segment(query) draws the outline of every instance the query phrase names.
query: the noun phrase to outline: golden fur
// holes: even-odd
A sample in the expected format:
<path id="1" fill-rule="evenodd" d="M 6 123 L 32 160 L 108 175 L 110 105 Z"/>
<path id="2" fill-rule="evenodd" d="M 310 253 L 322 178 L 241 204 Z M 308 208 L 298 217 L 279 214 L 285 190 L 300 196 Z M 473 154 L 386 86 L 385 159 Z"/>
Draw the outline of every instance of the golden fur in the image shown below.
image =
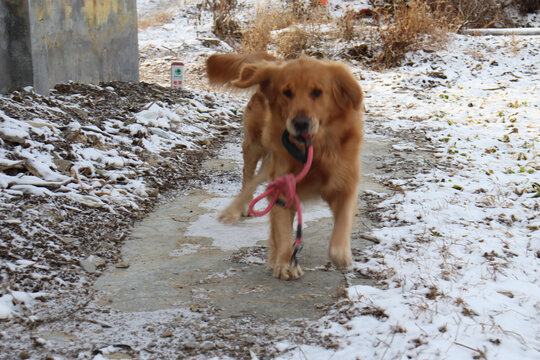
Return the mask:
<path id="1" fill-rule="evenodd" d="M 304 165 L 291 156 L 283 146 L 281 140 L 284 129 L 288 130 L 294 143 L 296 137 L 307 134 L 313 136 L 314 157 L 312 166 L 306 177 L 297 184 L 297 192 L 302 200 L 321 196 L 329 205 L 334 215 L 334 226 L 329 247 L 329 258 L 338 267 L 348 267 L 352 262 L 350 239 L 357 202 L 358 185 L 360 176 L 360 154 L 363 135 L 363 93 L 358 83 L 344 65 L 334 62 L 318 60 L 304 56 L 296 60 L 282 61 L 268 54 L 258 53 L 247 55 L 225 54 L 211 56 L 207 61 L 207 72 L 211 84 L 231 85 L 238 88 L 257 87 L 245 110 L 243 123 L 244 127 L 243 154 L 244 161 L 242 190 L 232 203 L 221 213 L 220 220 L 227 223 L 234 223 L 247 213 L 248 206 L 258 185 L 263 182 L 291 172 L 298 175 Z M 269 264 L 273 269 L 274 276 L 283 279 L 296 279 L 303 274 L 302 268 L 289 265 L 292 252 L 293 224 L 296 208 L 285 209 L 276 205 L 270 212 L 271 226 L 269 242 Z M 258 173 L 256 167 L 261 162 Z"/>

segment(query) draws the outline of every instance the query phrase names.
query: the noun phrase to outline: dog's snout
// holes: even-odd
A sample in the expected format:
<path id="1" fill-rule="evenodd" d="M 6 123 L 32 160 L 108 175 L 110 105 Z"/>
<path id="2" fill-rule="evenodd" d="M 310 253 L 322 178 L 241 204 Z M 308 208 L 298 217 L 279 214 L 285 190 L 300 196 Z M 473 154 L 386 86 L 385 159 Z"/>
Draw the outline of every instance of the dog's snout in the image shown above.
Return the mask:
<path id="1" fill-rule="evenodd" d="M 298 115 L 292 119 L 292 123 L 295 131 L 296 131 L 297 135 L 304 134 L 309 132 L 311 123 L 311 119 L 308 116 L 304 115 Z"/>

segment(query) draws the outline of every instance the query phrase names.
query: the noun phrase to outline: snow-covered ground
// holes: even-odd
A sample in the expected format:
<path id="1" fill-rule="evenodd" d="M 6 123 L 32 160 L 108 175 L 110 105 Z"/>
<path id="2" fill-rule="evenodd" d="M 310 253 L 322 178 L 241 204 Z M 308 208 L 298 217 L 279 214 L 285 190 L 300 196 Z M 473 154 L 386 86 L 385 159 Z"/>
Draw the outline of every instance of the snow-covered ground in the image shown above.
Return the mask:
<path id="1" fill-rule="evenodd" d="M 404 132 L 422 132 L 439 150 L 434 157 L 451 164 L 419 175 L 411 182 L 393 179 L 405 191 L 382 201 L 383 221 L 372 233 L 381 243 L 368 250 L 369 262 L 353 264 L 355 268 L 366 275 L 379 277 L 381 287 L 352 286 L 348 290 L 351 306 L 361 314 L 343 325 L 323 320 L 324 332 L 342 335 L 341 350 L 321 353 L 320 349 L 304 348 L 292 352 L 290 358 L 354 358 L 360 354 L 364 358 L 390 359 L 405 358 L 440 358 L 537 359 L 540 355 L 540 201 L 540 118 L 539 75 L 540 37 L 522 38 L 456 36 L 447 50 L 428 55 L 418 54 L 410 57 L 411 64 L 385 73 L 374 73 L 358 69 L 366 79 L 362 83 L 367 92 L 368 115 L 381 118 L 380 125 Z M 423 151 L 414 144 L 408 144 L 410 151 Z M 378 317 L 369 309 L 381 311 Z"/>
<path id="2" fill-rule="evenodd" d="M 283 359 L 400 359 L 404 358 L 439 359 L 540 359 L 540 137 L 540 37 L 474 37 L 454 35 L 445 51 L 410 54 L 402 67 L 378 73 L 349 62 L 366 93 L 368 129 L 385 128 L 396 132 L 420 134 L 438 150 L 425 149 L 405 138 L 396 140 L 395 150 L 415 152 L 428 151 L 441 164 L 406 181 L 386 175 L 400 191 L 390 197 L 380 194 L 379 212 L 383 221 L 368 234 L 381 242 L 363 251 L 369 261 L 355 263 L 352 270 L 379 281 L 378 286 L 348 286 L 348 302 L 313 325 L 322 335 L 331 334 L 338 339 L 337 347 L 329 349 L 287 342 L 275 344 Z M 23 197 L 68 198 L 60 213 L 98 207 L 112 212 L 135 211 L 143 201 L 156 197 L 153 183 L 143 175 L 155 155 L 180 149 L 201 149 L 222 129 L 239 127 L 226 119 L 233 119 L 246 99 L 232 100 L 202 92 L 200 79 L 204 58 L 213 52 L 231 50 L 225 43 L 217 41 L 211 33 L 208 12 L 198 17 L 194 1 L 186 1 L 168 24 L 142 29 L 139 40 L 147 71 L 166 68 L 176 54 L 155 58 L 151 54 L 172 49 L 188 60 L 187 72 L 193 71 L 192 96 L 178 104 L 152 100 L 128 122 L 110 117 L 97 126 L 76 109 L 78 101 L 58 96 L 53 101 L 30 99 L 40 106 L 19 119 L 7 114 L 3 107 L 16 108 L 21 100 L 5 95 L 0 100 L 0 199 L 4 216 L 0 222 L 11 244 L 31 250 L 34 235 L 52 232 L 49 228 L 24 222 L 32 208 L 23 215 L 10 207 Z M 30 309 L 40 300 L 55 296 L 67 279 L 47 279 L 48 266 L 42 252 L 24 258 L 9 252 L 7 238 L 0 238 L 0 280 L 0 321 L 19 317 L 32 322 Z M 171 5 L 172 1 L 137 0 L 139 10 L 147 16 Z M 48 236 L 45 254 L 75 240 L 62 233 Z M 13 285 L 11 275 L 25 272 L 35 281 L 51 282 L 50 286 L 26 288 L 26 277 Z M 58 123 L 47 120 L 46 114 L 67 114 L 64 118 L 79 119 Z M 115 88 L 95 87 L 105 98 L 115 93 Z M 68 149 L 54 147 L 69 136 L 74 142 Z M 62 165 L 69 152 L 69 172 Z M 346 320 L 335 315 L 345 310 L 349 315 Z M 40 97 L 23 92 L 21 98 Z M 64 258 L 67 263 L 83 260 Z M 538 18 L 529 17 L 536 27 Z"/>

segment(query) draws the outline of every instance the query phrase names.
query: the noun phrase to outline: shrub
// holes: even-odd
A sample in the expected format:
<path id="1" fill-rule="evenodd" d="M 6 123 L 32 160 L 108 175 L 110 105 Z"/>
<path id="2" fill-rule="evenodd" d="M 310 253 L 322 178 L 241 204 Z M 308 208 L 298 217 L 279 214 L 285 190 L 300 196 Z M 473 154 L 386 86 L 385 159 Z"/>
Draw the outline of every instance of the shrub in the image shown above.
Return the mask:
<path id="1" fill-rule="evenodd" d="M 540 0 L 514 0 L 513 3 L 517 6 L 519 10 L 522 14 L 533 13 L 539 10 L 540 10 Z"/>
<path id="2" fill-rule="evenodd" d="M 213 15 L 213 33 L 219 38 L 223 40 L 238 40 L 241 36 L 241 27 L 235 19 L 235 14 L 237 6 L 237 0 L 207 0 L 204 4 L 205 7 L 210 9 Z"/>
<path id="3" fill-rule="evenodd" d="M 414 0 L 406 1 L 396 1 L 383 18 L 382 23 L 375 31 L 380 41 L 380 48 L 379 53 L 374 64 L 376 68 L 386 68 L 399 65 L 405 54 L 409 51 L 436 46 L 440 46 L 445 43 L 448 30 L 448 21 L 442 12 L 434 10 L 423 1 L 419 0 Z"/>
<path id="4" fill-rule="evenodd" d="M 299 26 L 293 25 L 292 28 L 282 32 L 278 35 L 277 42 L 277 53 L 282 56 L 286 59 L 291 59 L 296 58 L 300 56 L 304 50 L 308 48 L 308 40 L 310 36 L 306 30 Z"/>
<path id="5" fill-rule="evenodd" d="M 504 3 L 500 0 L 425 0 L 432 10 L 444 14 L 449 21 L 455 25 L 458 25 L 458 30 L 464 27 L 471 28 L 478 28 L 489 27 L 497 23 L 506 26 L 511 26 L 512 22 L 508 17 L 504 11 Z"/>
<path id="6" fill-rule="evenodd" d="M 257 7 L 256 13 L 253 21 L 248 24 L 243 32 L 241 51 L 246 53 L 258 51 L 266 51 L 270 47 L 274 47 L 277 53 L 286 58 L 294 58 L 298 56 L 312 44 L 318 37 L 314 28 L 323 21 L 328 20 L 328 16 L 325 14 L 326 8 L 321 6 L 316 2 L 307 4 L 297 0 L 291 0 L 289 4 L 279 3 L 267 3 Z"/>
<path id="7" fill-rule="evenodd" d="M 282 29 L 288 27 L 296 21 L 292 12 L 287 8 L 284 9 L 267 4 L 266 6 L 260 5 L 257 8 L 256 13 L 253 21 L 249 23 L 243 31 L 243 36 L 242 40 L 241 51 L 247 53 L 267 50 L 272 41 L 272 31 Z"/>

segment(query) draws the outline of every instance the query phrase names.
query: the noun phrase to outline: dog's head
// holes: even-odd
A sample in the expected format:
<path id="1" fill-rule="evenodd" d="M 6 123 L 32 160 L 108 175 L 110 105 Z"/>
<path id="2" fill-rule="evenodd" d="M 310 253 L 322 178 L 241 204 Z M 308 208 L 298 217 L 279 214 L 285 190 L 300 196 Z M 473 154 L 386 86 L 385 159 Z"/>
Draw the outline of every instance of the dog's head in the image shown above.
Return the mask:
<path id="1" fill-rule="evenodd" d="M 286 128 L 293 137 L 315 136 L 320 127 L 324 127 L 335 121 L 340 121 L 344 112 L 354 110 L 361 110 L 363 99 L 363 93 L 358 83 L 349 71 L 339 63 L 322 61 L 303 56 L 299 59 L 288 61 L 282 64 L 268 63 L 259 63 L 245 65 L 240 72 L 239 78 L 232 82 L 233 85 L 242 88 L 247 88 L 258 84 L 273 111 L 278 114 L 274 121 L 283 121 Z"/>

